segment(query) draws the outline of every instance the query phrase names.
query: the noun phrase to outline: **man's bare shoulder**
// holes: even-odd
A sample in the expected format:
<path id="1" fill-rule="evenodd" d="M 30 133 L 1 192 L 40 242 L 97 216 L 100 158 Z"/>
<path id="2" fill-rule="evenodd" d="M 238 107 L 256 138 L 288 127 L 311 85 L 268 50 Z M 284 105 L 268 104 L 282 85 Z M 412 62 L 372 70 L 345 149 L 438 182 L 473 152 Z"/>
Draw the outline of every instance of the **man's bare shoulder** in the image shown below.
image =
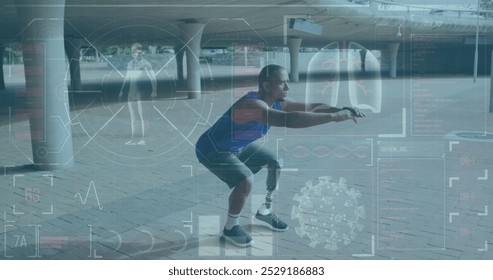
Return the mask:
<path id="1" fill-rule="evenodd" d="M 263 122 L 265 121 L 265 117 L 268 113 L 269 108 L 266 102 L 262 100 L 255 99 L 251 99 L 245 98 L 247 99 L 242 99 L 235 103 L 232 108 L 232 114 L 233 120 L 237 123 L 244 123 L 252 121 L 256 121 Z"/>
<path id="2" fill-rule="evenodd" d="M 244 98 L 239 100 L 232 106 L 235 108 L 254 108 L 263 109 L 268 108 L 268 106 L 266 102 L 262 100 L 258 99 L 257 99 Z"/>

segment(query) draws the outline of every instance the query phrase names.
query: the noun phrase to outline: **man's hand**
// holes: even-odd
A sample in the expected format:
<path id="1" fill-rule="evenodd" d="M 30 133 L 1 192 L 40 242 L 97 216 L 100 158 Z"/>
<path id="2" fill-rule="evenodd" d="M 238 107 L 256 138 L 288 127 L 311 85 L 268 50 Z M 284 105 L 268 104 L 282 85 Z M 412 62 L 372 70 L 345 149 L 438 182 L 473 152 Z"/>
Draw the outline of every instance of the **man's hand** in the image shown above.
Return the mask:
<path id="1" fill-rule="evenodd" d="M 359 111 L 360 110 L 354 107 L 343 107 L 342 110 L 349 110 L 354 116 L 359 117 L 364 117 L 367 116 L 363 113 Z"/>
<path id="2" fill-rule="evenodd" d="M 356 124 L 357 122 L 356 118 L 361 118 L 366 116 L 364 113 L 360 112 L 357 108 L 349 107 L 343 107 L 342 109 L 335 113 L 334 114 L 336 123 L 337 122 L 352 119 Z"/>
<path id="3" fill-rule="evenodd" d="M 123 93 L 121 91 L 118 97 L 118 101 L 121 102 L 122 102 Z"/>
<path id="4" fill-rule="evenodd" d="M 353 121 L 356 123 L 357 123 L 356 117 L 357 118 L 362 118 L 367 116 L 363 113 L 359 111 L 360 110 L 354 107 L 343 107 L 342 110 L 346 110 L 350 112 L 351 112 Z"/>

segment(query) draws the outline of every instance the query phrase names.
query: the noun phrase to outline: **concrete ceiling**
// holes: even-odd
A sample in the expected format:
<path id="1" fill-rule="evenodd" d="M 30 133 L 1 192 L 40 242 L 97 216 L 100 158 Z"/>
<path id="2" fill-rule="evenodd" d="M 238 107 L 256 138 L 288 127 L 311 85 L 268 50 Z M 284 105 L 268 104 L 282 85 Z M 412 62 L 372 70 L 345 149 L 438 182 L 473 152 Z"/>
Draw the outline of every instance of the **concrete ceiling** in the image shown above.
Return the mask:
<path id="1" fill-rule="evenodd" d="M 246 44 L 261 44 L 265 46 L 284 46 L 286 36 L 296 36 L 304 38 L 302 46 L 311 47 L 321 47 L 333 41 L 354 41 L 367 44 L 375 44 L 409 40 L 412 34 L 427 34 L 438 40 L 446 42 L 461 42 L 464 37 L 475 35 L 475 17 L 458 17 L 458 12 L 447 15 L 440 14 L 381 11 L 373 9 L 364 1 L 336 0 L 329 1 L 323 0 L 256 0 L 252 1 L 236 0 L 205 0 L 199 1 L 177 0 L 66 0 L 65 13 L 65 35 L 80 38 L 87 44 L 102 45 L 129 44 L 136 41 L 166 45 L 179 45 L 181 41 L 181 32 L 178 25 L 184 22 L 196 21 L 205 24 L 202 47 L 226 47 L 233 43 Z M 2 0 L 0 7 L 0 40 L 5 44 L 17 38 L 23 27 L 18 26 L 14 0 Z M 324 26 L 323 34 L 319 36 L 297 31 L 286 29 L 287 20 L 291 17 L 310 15 L 313 21 Z M 481 19 L 481 33 L 487 35 L 491 33 L 491 23 L 485 19 Z M 402 37 L 396 36 L 400 24 Z M 454 36 L 434 36 L 440 34 L 453 34 Z"/>

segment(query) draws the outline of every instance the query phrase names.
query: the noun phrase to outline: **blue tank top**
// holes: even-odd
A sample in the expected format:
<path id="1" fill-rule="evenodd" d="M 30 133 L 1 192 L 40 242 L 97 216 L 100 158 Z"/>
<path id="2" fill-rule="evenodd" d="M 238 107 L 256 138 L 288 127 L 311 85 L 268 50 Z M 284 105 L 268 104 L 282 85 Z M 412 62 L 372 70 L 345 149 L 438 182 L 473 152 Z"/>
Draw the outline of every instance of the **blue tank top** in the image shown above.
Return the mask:
<path id="1" fill-rule="evenodd" d="M 223 116 L 198 139 L 196 146 L 196 155 L 199 161 L 203 161 L 209 152 L 218 151 L 222 151 L 236 153 L 240 152 L 245 146 L 258 139 L 264 136 L 270 128 L 270 125 L 255 121 L 239 124 L 235 123 L 232 118 L 232 106 Z M 249 92 L 239 100 L 237 102 L 247 99 L 260 99 L 258 92 Z M 273 109 L 281 110 L 281 105 L 279 100 L 272 105 Z"/>

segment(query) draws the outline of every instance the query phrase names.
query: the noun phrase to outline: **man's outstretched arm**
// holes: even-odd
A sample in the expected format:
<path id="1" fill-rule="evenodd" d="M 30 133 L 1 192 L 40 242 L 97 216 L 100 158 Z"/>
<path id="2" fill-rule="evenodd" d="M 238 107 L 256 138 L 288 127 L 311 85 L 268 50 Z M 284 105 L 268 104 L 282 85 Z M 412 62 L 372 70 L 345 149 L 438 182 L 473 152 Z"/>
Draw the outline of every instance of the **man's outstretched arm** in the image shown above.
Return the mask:
<path id="1" fill-rule="evenodd" d="M 264 102 L 259 100 L 250 100 L 236 106 L 233 111 L 233 120 L 238 123 L 245 123 L 251 121 L 255 121 L 268 124 L 273 126 L 293 128 L 302 128 L 314 126 L 334 121 L 337 122 L 351 119 L 356 122 L 356 119 L 364 116 L 354 114 L 348 110 L 339 110 L 333 113 L 318 113 L 302 111 L 290 111 L 288 112 L 271 108 Z"/>
<path id="2" fill-rule="evenodd" d="M 323 103 L 306 103 L 298 102 L 292 99 L 288 98 L 286 98 L 286 99 L 282 104 L 283 110 L 287 112 L 294 112 L 301 111 L 319 113 L 334 113 L 339 111 L 342 109 Z"/>

